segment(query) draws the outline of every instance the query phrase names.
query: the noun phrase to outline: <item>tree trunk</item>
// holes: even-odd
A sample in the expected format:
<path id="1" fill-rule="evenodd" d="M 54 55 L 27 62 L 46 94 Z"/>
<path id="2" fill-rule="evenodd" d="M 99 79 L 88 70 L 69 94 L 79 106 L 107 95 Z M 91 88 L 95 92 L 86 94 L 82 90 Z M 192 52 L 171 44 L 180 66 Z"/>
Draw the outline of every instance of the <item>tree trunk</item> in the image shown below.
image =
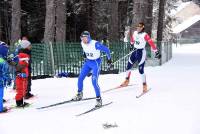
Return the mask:
<path id="1" fill-rule="evenodd" d="M 93 37 L 95 33 L 94 30 L 95 32 L 94 28 L 95 29 L 93 21 L 94 20 L 93 15 L 94 17 L 93 7 L 94 9 L 94 2 L 93 4 L 92 0 L 87 0 L 86 2 L 90 3 L 87 5 L 87 16 L 88 20 L 87 24 L 88 30 Z"/>
<path id="2" fill-rule="evenodd" d="M 164 21 L 165 11 L 164 7 L 165 7 L 166 0 L 160 0 L 159 5 L 159 10 L 158 21 L 157 36 L 157 44 L 158 48 L 161 52 L 162 55 L 162 47 L 163 33 L 164 30 L 163 25 Z M 162 59 L 161 57 L 159 64 L 161 65 L 162 63 Z"/>
<path id="3" fill-rule="evenodd" d="M 153 0 L 134 0 L 133 3 L 133 14 L 132 25 L 134 29 L 139 22 L 144 22 L 145 24 L 145 31 L 149 34 L 151 35 L 152 27 L 152 20 L 153 16 L 152 18 L 153 4 Z"/>
<path id="4" fill-rule="evenodd" d="M 11 24 L 12 22 L 11 29 L 11 45 L 13 45 L 19 38 L 20 40 L 21 34 L 21 0 L 12 0 L 12 20 Z"/>
<path id="5" fill-rule="evenodd" d="M 146 27 L 145 25 L 146 29 L 146 32 L 149 33 L 150 36 L 152 33 L 152 27 L 153 23 L 152 25 L 153 21 L 153 0 L 147 0 L 148 2 L 148 6 L 146 20 L 147 18 L 146 23 Z"/>
<path id="6" fill-rule="evenodd" d="M 157 35 L 157 41 L 162 41 L 163 39 L 163 26 L 165 14 L 165 9 L 164 9 L 166 1 L 167 0 L 160 0 L 159 5 L 159 11 L 158 20 Z"/>
<path id="7" fill-rule="evenodd" d="M 52 42 L 53 43 L 55 39 L 55 0 L 46 0 L 46 10 L 45 25 L 44 40 L 44 42 L 48 44 L 50 42 Z"/>
<path id="8" fill-rule="evenodd" d="M 118 1 L 112 1 L 110 4 L 110 14 L 111 16 L 109 20 L 108 35 L 108 40 L 111 41 L 119 41 L 119 21 L 118 16 L 119 18 L 118 13 Z"/>
<path id="9" fill-rule="evenodd" d="M 66 40 L 66 0 L 57 0 L 56 3 L 56 42 L 65 42 Z"/>

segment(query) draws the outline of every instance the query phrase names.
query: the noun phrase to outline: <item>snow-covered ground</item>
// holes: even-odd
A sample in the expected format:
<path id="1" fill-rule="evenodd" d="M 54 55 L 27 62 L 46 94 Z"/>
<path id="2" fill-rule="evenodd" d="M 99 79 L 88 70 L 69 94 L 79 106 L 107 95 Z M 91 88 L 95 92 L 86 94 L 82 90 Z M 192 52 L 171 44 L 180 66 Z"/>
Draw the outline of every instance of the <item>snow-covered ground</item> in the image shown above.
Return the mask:
<path id="1" fill-rule="evenodd" d="M 148 86 L 153 89 L 137 100 L 136 97 L 142 90 L 142 88 L 140 76 L 137 70 L 132 71 L 131 82 L 132 86 L 105 93 L 102 93 L 103 103 L 113 101 L 112 104 L 89 114 L 78 117 L 74 116 L 87 110 L 95 105 L 95 100 L 66 104 L 51 108 L 42 110 L 38 110 L 35 108 L 70 99 L 76 94 L 77 86 L 77 78 L 57 78 L 38 80 L 34 80 L 32 88 L 34 94 L 37 94 L 38 98 L 37 99 L 29 100 L 29 102 L 33 103 L 31 107 L 24 109 L 14 109 L 10 112 L 5 114 L 0 114 L 0 134 L 200 134 L 200 86 L 199 82 L 200 72 L 200 44 L 189 45 L 179 46 L 173 49 L 173 58 L 169 62 L 157 67 L 146 67 L 145 70 L 147 77 Z M 102 91 L 107 90 L 120 84 L 124 80 L 125 73 L 119 74 L 100 75 L 99 82 Z M 94 96 L 94 91 L 91 82 L 91 76 L 85 79 L 84 97 L 89 97 Z M 14 93 L 7 89 L 4 98 L 11 99 L 6 105 L 12 105 L 15 103 L 13 99 Z M 104 129 L 102 125 L 106 123 L 119 126 L 117 127 Z"/>

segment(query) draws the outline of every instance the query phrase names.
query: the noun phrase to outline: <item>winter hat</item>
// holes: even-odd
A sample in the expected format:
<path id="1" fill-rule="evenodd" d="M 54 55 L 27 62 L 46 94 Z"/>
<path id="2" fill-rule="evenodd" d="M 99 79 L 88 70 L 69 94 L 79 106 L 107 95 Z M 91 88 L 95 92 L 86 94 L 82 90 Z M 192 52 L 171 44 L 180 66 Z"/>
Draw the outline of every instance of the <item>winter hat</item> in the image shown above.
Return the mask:
<path id="1" fill-rule="evenodd" d="M 0 41 L 0 57 L 6 58 L 9 50 L 8 47 L 9 46 L 5 43 Z"/>
<path id="2" fill-rule="evenodd" d="M 90 33 L 88 31 L 84 31 L 81 33 L 81 37 L 90 37 Z"/>
<path id="3" fill-rule="evenodd" d="M 84 31 L 81 33 L 81 37 L 79 38 L 86 37 L 88 38 L 88 42 L 92 41 L 91 40 L 91 37 L 89 32 L 88 31 Z"/>
<path id="4" fill-rule="evenodd" d="M 21 42 L 21 46 L 22 48 L 26 48 L 30 46 L 32 44 L 27 40 L 22 40 Z"/>

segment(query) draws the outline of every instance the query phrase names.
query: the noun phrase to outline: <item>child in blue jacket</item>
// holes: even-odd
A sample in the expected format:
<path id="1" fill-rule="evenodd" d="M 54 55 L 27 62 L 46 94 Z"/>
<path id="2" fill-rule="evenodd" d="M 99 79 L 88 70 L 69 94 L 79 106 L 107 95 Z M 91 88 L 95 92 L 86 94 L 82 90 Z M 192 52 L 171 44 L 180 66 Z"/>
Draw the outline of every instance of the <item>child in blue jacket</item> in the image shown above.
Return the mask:
<path id="1" fill-rule="evenodd" d="M 6 86 L 10 86 L 12 81 L 11 82 L 11 78 L 9 72 L 9 66 L 6 60 L 7 59 L 8 49 L 8 45 L 3 42 L 0 41 L 0 113 L 7 112 L 8 109 L 4 107 L 3 106 L 3 101 L 4 89 Z"/>

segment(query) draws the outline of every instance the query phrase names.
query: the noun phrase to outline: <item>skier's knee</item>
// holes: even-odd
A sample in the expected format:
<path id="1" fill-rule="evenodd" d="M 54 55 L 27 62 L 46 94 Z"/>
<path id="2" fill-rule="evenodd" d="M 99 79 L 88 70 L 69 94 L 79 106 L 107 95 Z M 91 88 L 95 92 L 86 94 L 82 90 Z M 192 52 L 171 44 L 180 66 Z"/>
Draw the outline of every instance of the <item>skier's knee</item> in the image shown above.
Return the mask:
<path id="1" fill-rule="evenodd" d="M 132 65 L 129 61 L 126 69 L 126 70 L 130 70 L 132 67 Z"/>

